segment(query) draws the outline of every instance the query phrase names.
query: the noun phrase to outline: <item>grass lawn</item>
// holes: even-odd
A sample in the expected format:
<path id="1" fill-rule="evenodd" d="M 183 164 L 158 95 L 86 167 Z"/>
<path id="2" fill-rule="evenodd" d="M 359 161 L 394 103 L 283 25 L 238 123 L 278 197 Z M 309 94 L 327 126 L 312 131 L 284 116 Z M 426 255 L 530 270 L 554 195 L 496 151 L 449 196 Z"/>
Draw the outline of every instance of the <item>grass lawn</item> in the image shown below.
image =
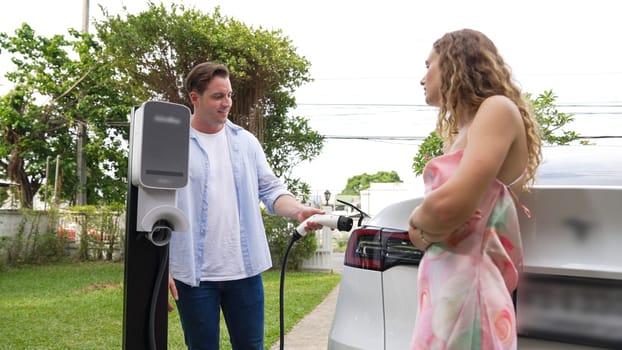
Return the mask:
<path id="1" fill-rule="evenodd" d="M 27 267 L 0 272 L 0 350 L 23 349 L 73 349 L 114 350 L 122 348 L 123 321 L 123 285 L 124 265 L 120 263 L 65 263 L 56 265 Z M 285 277 L 284 313 L 286 330 L 290 329 L 320 302 L 340 281 L 340 274 L 309 272 L 288 272 Z M 263 274 L 266 299 L 266 311 L 265 340 L 267 349 L 279 340 L 279 293 L 280 271 L 274 270 Z M 178 313 L 169 313 L 168 350 L 185 349 Z M 221 321 L 221 349 L 230 349 L 225 324 Z"/>

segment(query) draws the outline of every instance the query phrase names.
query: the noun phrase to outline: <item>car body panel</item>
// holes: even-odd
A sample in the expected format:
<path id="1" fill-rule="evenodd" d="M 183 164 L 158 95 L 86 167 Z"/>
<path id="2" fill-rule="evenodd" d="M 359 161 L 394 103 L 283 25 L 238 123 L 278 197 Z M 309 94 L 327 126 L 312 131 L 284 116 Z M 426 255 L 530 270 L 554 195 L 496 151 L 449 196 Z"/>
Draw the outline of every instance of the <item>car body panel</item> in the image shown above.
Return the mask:
<path id="1" fill-rule="evenodd" d="M 382 290 L 382 277 L 380 272 L 360 269 L 344 266 L 340 283 L 337 304 L 329 338 L 328 349 L 337 349 L 344 350 L 348 349 L 375 350 L 384 348 L 384 318 Z"/>
<path id="2" fill-rule="evenodd" d="M 383 297 L 385 316 L 385 347 L 388 349 L 408 349 L 414 327 L 418 307 L 417 280 L 418 268 L 415 266 L 396 266 L 382 272 Z"/>
<path id="3" fill-rule="evenodd" d="M 622 146 L 563 146 L 544 149 L 544 160 L 540 168 L 534 189 L 520 199 L 532 212 L 531 220 L 519 213 L 525 256 L 525 276 L 532 275 L 550 281 L 560 279 L 560 283 L 550 285 L 566 293 L 565 280 L 570 279 L 571 285 L 589 293 L 600 292 L 616 295 L 622 292 L 622 254 L 618 253 L 622 246 L 622 216 L 619 208 L 622 208 Z M 347 284 L 341 286 L 335 316 L 329 339 L 329 349 L 399 350 L 408 348 L 416 316 L 417 304 L 417 267 L 397 265 L 382 271 L 372 271 L 346 266 L 341 277 Z M 517 290 L 517 317 L 519 321 L 519 350 L 552 349 L 586 350 L 608 347 L 599 342 L 597 330 L 587 336 L 551 332 L 547 329 L 536 331 L 522 324 L 526 321 L 538 326 L 546 325 L 546 321 L 526 318 L 528 308 L 525 296 L 529 282 L 525 279 Z M 414 198 L 389 205 L 366 222 L 367 226 L 407 231 L 409 214 L 424 198 Z M 622 313 L 619 302 L 612 297 L 608 301 L 617 314 L 612 316 L 610 325 L 597 313 L 588 313 L 599 323 L 613 329 L 608 348 L 622 346 L 622 325 Z M 376 329 L 383 323 L 373 317 L 384 317 L 384 329 Z M 363 306 L 367 310 L 363 318 L 359 309 Z M 566 317 L 565 309 L 558 309 L 561 317 Z M 580 314 L 576 319 L 587 324 Z M 349 334 L 349 339 L 344 338 L 341 334 Z"/>
<path id="4" fill-rule="evenodd" d="M 518 349 L 523 350 L 598 350 L 596 349 L 602 350 L 602 348 L 598 348 L 590 346 L 576 344 L 572 344 L 553 341 L 523 337 L 518 337 Z"/>
<path id="5" fill-rule="evenodd" d="M 622 236 L 621 232 L 622 224 L 622 187 L 537 186 L 528 194 L 521 198 L 521 202 L 534 213 L 533 218 L 526 218 L 523 214 L 519 216 L 526 269 L 535 272 L 547 269 L 560 274 L 590 277 L 613 278 L 622 279 Z"/>
<path id="6" fill-rule="evenodd" d="M 367 221 L 365 225 L 397 229 L 407 231 L 408 229 L 408 218 L 416 206 L 417 206 L 423 201 L 423 197 L 419 197 L 394 203 L 386 207 Z"/>

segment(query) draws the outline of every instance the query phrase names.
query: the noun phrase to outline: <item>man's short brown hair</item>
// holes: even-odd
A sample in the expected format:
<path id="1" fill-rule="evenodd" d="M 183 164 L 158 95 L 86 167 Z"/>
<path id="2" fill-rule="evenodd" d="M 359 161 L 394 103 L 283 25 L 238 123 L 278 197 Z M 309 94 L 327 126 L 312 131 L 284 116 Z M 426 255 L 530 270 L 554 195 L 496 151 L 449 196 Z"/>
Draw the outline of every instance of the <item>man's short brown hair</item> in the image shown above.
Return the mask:
<path id="1" fill-rule="evenodd" d="M 225 65 L 213 62 L 204 62 L 195 66 L 186 77 L 185 82 L 185 87 L 188 93 L 195 91 L 201 95 L 206 89 L 210 81 L 216 76 L 227 78 L 229 77 L 229 70 Z"/>

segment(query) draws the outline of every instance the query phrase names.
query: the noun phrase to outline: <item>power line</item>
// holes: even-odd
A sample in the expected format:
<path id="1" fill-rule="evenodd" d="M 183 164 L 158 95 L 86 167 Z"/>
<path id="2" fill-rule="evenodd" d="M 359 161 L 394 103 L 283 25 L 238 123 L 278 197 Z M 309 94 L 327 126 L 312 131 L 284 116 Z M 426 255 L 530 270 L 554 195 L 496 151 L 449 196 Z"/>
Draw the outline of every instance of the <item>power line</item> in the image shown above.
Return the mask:
<path id="1" fill-rule="evenodd" d="M 425 140 L 428 136 L 373 136 L 341 135 L 323 135 L 324 139 L 348 140 L 398 140 L 405 141 L 403 140 L 412 141 L 421 141 Z"/>
<path id="2" fill-rule="evenodd" d="M 377 141 L 386 140 L 409 141 L 421 141 L 425 140 L 429 136 L 392 136 L 388 135 L 380 136 L 374 136 L 352 135 L 323 135 L 324 139 L 345 140 L 362 140 Z M 622 139 L 622 135 L 581 135 L 577 138 L 582 139 Z"/>
<path id="3" fill-rule="evenodd" d="M 353 117 L 365 114 L 373 113 L 373 109 L 390 108 L 402 108 L 412 112 L 436 112 L 436 108 L 421 104 L 391 103 L 299 103 L 297 107 L 303 107 L 294 111 L 303 114 L 308 117 L 333 117 L 337 115 L 341 117 Z M 583 115 L 598 115 L 617 116 L 622 115 L 622 101 L 614 101 L 605 103 L 567 103 L 557 104 L 556 107 L 561 111 L 579 117 Z M 305 107 L 321 107 L 323 116 L 316 115 L 309 109 L 305 109 Z M 325 109 L 330 107 L 339 108 L 345 108 L 342 110 L 336 110 L 331 113 L 327 114 Z M 390 112 L 391 113 L 400 112 L 398 109 Z M 368 113 L 363 113 L 364 109 L 368 109 Z M 347 108 L 354 109 L 358 111 L 347 110 Z M 385 110 L 384 113 L 390 113 Z"/>
<path id="4" fill-rule="evenodd" d="M 410 107 L 423 108 L 427 110 L 436 110 L 436 107 L 433 107 L 423 104 L 395 103 L 303 103 L 305 102 L 296 104 L 299 106 L 342 107 Z M 587 102 L 565 103 L 558 103 L 554 105 L 557 107 L 580 108 L 622 108 L 622 101 L 613 101 L 611 102 L 605 102 L 591 103 Z"/>
<path id="5" fill-rule="evenodd" d="M 421 104 L 402 104 L 380 103 L 298 103 L 297 106 L 321 106 L 344 107 L 415 107 L 424 108 L 432 110 L 436 107 L 431 107 L 427 105 Z"/>
<path id="6" fill-rule="evenodd" d="M 371 80 L 413 80 L 420 81 L 422 77 L 408 76 L 369 76 L 347 77 L 317 77 L 312 79 L 315 81 L 348 81 Z M 551 76 L 560 77 L 583 76 L 601 76 L 622 75 L 622 71 L 603 71 L 601 72 L 577 72 L 555 73 L 530 73 L 520 74 L 520 77 L 538 77 L 542 76 L 547 77 Z"/>
<path id="7" fill-rule="evenodd" d="M 622 106 L 622 102 L 618 101 L 611 101 L 613 102 L 609 102 L 587 103 L 557 103 L 556 106 L 559 107 L 572 107 L 585 108 L 589 107 L 600 108 L 606 108 L 610 107 L 615 108 L 621 108 Z"/>

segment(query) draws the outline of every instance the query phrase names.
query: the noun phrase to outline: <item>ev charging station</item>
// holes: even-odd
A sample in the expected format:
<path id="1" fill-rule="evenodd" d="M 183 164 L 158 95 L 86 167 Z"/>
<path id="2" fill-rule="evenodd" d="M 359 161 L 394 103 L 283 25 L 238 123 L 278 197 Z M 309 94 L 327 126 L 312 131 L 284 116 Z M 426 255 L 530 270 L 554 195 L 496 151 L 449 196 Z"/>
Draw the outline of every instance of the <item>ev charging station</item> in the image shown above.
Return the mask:
<path id="1" fill-rule="evenodd" d="M 167 349 L 168 317 L 168 244 L 174 231 L 186 231 L 189 225 L 188 220 L 184 213 L 176 207 L 176 190 L 187 186 L 188 178 L 190 116 L 190 108 L 179 104 L 156 101 L 148 101 L 132 109 L 130 124 L 130 148 L 128 166 L 128 185 L 126 217 L 123 334 L 123 349 L 139 350 L 143 349 L 158 350 Z"/>

